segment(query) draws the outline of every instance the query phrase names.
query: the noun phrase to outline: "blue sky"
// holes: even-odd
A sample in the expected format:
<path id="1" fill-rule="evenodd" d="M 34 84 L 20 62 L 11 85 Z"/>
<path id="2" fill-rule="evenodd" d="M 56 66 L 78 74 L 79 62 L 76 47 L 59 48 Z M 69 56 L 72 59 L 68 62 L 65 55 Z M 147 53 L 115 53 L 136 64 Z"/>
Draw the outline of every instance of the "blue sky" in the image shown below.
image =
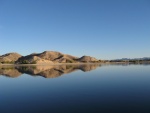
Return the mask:
<path id="1" fill-rule="evenodd" d="M 0 0 L 0 54 L 4 54 L 8 52 L 17 52 L 23 55 L 26 55 L 35 52 L 42 52 L 46 50 L 60 51 L 61 52 L 77 56 L 88 55 L 101 59 L 129 58 L 146 57 L 150 57 L 150 0 Z"/>

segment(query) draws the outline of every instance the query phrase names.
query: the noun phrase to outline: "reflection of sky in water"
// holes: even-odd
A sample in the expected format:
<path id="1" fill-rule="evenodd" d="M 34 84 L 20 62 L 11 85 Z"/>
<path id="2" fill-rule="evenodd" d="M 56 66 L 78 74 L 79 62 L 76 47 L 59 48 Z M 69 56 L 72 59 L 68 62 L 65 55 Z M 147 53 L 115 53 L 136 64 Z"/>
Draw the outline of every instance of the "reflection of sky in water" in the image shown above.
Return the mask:
<path id="1" fill-rule="evenodd" d="M 114 112 L 143 112 L 148 113 L 149 109 L 150 101 L 150 96 L 149 98 L 150 92 L 150 66 L 136 65 L 129 66 L 103 66 L 96 69 L 92 71 L 85 72 L 79 71 L 75 71 L 71 73 L 63 75 L 57 78 L 47 79 L 40 76 L 33 77 L 26 74 L 21 75 L 20 77 L 15 78 L 11 78 L 0 76 L 0 111 L 2 112 L 6 111 L 7 112 L 39 112 L 65 112 L 104 112 L 102 113 L 109 112 L 107 113 Z"/>

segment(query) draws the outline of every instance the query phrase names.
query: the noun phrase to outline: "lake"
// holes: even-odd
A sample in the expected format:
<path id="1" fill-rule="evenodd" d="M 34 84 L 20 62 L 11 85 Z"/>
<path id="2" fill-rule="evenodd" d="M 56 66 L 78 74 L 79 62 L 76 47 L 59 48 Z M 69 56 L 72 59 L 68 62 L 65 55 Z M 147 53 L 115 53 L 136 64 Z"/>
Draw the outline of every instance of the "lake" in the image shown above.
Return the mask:
<path id="1" fill-rule="evenodd" d="M 66 65 L 28 66 L 0 66 L 0 112 L 3 113 L 150 113 L 150 65 L 146 64 L 136 65 L 117 64 L 119 65 L 93 64 L 89 64 L 87 65 Z"/>

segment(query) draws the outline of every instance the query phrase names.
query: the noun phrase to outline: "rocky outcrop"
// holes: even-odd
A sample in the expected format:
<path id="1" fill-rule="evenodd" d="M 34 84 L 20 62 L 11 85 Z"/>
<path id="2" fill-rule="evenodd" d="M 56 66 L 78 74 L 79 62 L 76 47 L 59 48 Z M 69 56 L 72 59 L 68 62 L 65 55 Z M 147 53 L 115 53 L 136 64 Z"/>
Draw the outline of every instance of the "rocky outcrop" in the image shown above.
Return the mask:
<path id="1" fill-rule="evenodd" d="M 5 54 L 1 56 L 0 57 L 0 63 L 13 63 L 19 59 L 21 57 L 22 57 L 20 54 L 16 53 L 8 53 L 6 54 Z"/>
<path id="2" fill-rule="evenodd" d="M 75 57 L 70 55 L 66 55 L 64 54 L 63 56 L 54 60 L 54 62 L 59 63 L 76 63 L 78 58 L 79 57 Z"/>
<path id="3" fill-rule="evenodd" d="M 62 53 L 53 51 L 44 51 L 44 52 L 37 55 L 39 57 L 43 59 L 53 61 L 62 57 L 64 55 Z"/>
<path id="4" fill-rule="evenodd" d="M 66 54 L 60 53 L 61 52 L 51 51 L 45 51 L 41 53 L 33 53 L 29 55 L 25 56 L 22 56 L 17 53 L 10 53 L 0 56 L 0 63 L 13 63 L 15 62 L 17 64 L 46 64 L 61 63 L 81 63 L 79 62 L 86 63 L 91 63 L 98 62 L 100 61 L 96 59 L 96 58 L 88 56 L 84 56 L 80 58 Z"/>
<path id="5" fill-rule="evenodd" d="M 46 51 L 38 54 L 36 53 L 30 54 L 30 55 L 19 58 L 18 61 L 15 62 L 18 64 L 50 64 L 54 63 L 54 61 L 64 56 L 63 55 L 63 54 L 59 52 L 50 51 Z"/>
<path id="6" fill-rule="evenodd" d="M 79 62 L 97 62 L 100 61 L 96 59 L 96 58 L 88 56 L 84 56 L 78 59 Z"/>
<path id="7" fill-rule="evenodd" d="M 35 55 L 27 55 L 29 56 L 22 57 L 17 60 L 19 61 L 16 61 L 16 63 L 21 64 L 49 64 L 53 63 L 53 62 L 49 60 L 43 59 Z"/>
<path id="8" fill-rule="evenodd" d="M 77 62 L 78 58 L 79 57 L 70 56 L 72 55 L 63 54 L 59 52 L 51 51 L 45 51 L 43 52 L 38 54 L 36 53 L 30 54 L 30 55 L 19 58 L 18 61 L 15 62 L 18 64 L 47 64 L 51 63 L 49 64 L 56 63 L 73 63 Z"/>

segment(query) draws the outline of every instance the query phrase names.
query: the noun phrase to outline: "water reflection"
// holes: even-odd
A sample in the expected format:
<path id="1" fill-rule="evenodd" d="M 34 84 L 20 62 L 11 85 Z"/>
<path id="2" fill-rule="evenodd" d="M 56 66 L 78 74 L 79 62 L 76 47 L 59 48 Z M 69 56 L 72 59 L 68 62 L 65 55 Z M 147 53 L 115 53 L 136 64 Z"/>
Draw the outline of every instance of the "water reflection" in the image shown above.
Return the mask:
<path id="1" fill-rule="evenodd" d="M 5 79 L 5 77 L 0 77 L 0 112 L 3 113 L 19 113 L 17 112 L 26 113 L 39 113 L 37 112 L 46 113 L 107 113 L 150 113 L 150 81 L 150 65 L 144 64 L 139 65 L 135 64 L 110 64 L 94 64 L 90 65 L 76 65 L 38 66 L 0 66 L 0 75 L 4 75 L 8 77 L 17 77 L 20 79 Z M 42 79 L 42 77 L 52 78 L 57 77 L 60 79 Z M 34 78 L 26 75 L 26 74 L 34 76 L 43 76 L 41 77 L 35 77 L 38 79 L 34 79 Z M 58 77 L 65 74 L 68 74 L 66 77 Z M 82 71 L 90 71 L 92 72 L 83 73 Z M 68 75 L 72 72 L 75 72 L 75 73 Z M 82 70 L 77 72 L 77 70 Z"/>
<path id="2" fill-rule="evenodd" d="M 14 68 L 16 67 L 10 66 L 1 66 L 0 69 L 0 75 L 3 75 L 7 77 L 13 77 L 11 78 L 17 77 L 23 74 L 16 69 Z"/>
<path id="3" fill-rule="evenodd" d="M 55 78 L 61 76 L 61 75 L 71 73 L 75 71 L 80 70 L 84 72 L 90 71 L 95 69 L 100 66 L 102 65 L 98 64 L 90 64 L 88 65 L 48 65 L 42 66 L 44 65 L 30 66 L 0 66 L 0 75 L 3 75 L 7 77 L 12 77 L 12 78 L 21 76 L 21 75 L 25 73 L 26 74 L 28 74 L 32 76 L 41 76 L 47 78 Z"/>

